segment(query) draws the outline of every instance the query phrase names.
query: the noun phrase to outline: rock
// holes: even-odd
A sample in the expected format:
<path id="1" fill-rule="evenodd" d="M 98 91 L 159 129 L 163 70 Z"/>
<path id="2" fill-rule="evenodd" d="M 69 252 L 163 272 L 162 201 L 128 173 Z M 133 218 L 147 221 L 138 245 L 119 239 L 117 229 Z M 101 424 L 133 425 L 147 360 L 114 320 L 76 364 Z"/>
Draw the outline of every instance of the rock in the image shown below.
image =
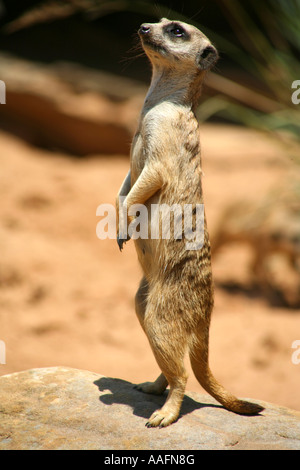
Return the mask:
<path id="1" fill-rule="evenodd" d="M 300 413 L 268 403 L 260 402 L 266 409 L 261 415 L 249 417 L 237 415 L 226 410 L 209 396 L 195 393 L 187 393 L 184 399 L 181 415 L 177 422 L 166 428 L 155 428 L 149 429 L 145 427 L 146 420 L 155 409 L 161 406 L 165 398 L 143 394 L 133 388 L 132 384 L 121 379 L 104 377 L 92 372 L 60 367 L 23 371 L 0 377 L 0 450 L 90 450 L 95 449 L 108 450 L 209 450 L 300 449 Z"/>

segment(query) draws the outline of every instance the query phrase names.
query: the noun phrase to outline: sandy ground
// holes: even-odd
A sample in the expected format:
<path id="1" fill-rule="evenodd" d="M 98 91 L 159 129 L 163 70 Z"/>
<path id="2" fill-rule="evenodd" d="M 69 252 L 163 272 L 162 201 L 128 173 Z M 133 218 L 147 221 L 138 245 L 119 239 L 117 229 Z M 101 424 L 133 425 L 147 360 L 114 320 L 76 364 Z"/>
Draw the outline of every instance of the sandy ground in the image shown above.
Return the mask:
<path id="1" fill-rule="evenodd" d="M 120 156 L 110 157 L 97 156 L 81 159 L 32 147 L 8 134 L 1 132 L 0 137 L 1 194 L 0 207 L 0 338 L 6 344 L 6 364 L 0 365 L 0 375 L 31 368 L 61 365 L 98 372 L 100 374 L 121 378 L 135 383 L 155 379 L 159 371 L 134 312 L 134 296 L 141 274 L 132 242 L 120 253 L 115 240 L 99 240 L 96 235 L 96 225 L 100 219 L 96 215 L 96 208 L 103 203 L 114 203 L 115 195 L 128 169 L 128 158 Z M 269 401 L 300 410 L 300 366 L 292 363 L 292 342 L 300 338 L 300 311 L 271 307 L 267 300 L 261 297 L 249 298 L 241 292 L 230 293 L 217 286 L 211 330 L 211 367 L 217 378 L 236 395 Z M 244 129 L 204 124 L 202 132 L 205 202 L 210 232 L 214 232 L 220 214 L 231 201 L 242 199 L 258 200 L 289 171 L 293 163 L 277 143 L 264 135 Z M 232 248 L 213 261 L 214 279 L 243 276 L 245 252 Z M 188 389 L 203 392 L 193 376 L 187 361 L 189 373 Z"/>

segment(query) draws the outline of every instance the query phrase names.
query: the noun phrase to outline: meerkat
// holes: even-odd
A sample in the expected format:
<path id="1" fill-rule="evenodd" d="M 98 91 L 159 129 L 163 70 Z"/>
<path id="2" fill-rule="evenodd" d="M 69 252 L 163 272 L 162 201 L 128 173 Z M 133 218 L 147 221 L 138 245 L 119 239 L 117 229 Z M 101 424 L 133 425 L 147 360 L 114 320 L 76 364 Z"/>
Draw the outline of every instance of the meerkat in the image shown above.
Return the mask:
<path id="1" fill-rule="evenodd" d="M 218 57 L 217 50 L 200 30 L 188 24 L 163 18 L 157 23 L 142 24 L 138 32 L 144 50 L 152 65 L 152 80 L 141 113 L 137 130 L 132 143 L 129 171 L 119 191 L 116 204 L 119 213 L 117 241 L 121 250 L 129 238 L 125 224 L 133 220 L 129 215 L 130 208 L 137 204 L 146 206 L 149 210 L 153 204 L 169 204 L 192 205 L 203 204 L 199 134 L 199 125 L 194 113 L 200 98 L 202 83 L 206 73 L 215 63 Z M 207 228 L 204 221 L 204 241 L 200 249 L 187 251 L 184 236 L 178 239 L 171 235 L 169 239 L 138 238 L 134 240 L 138 258 L 144 274 L 135 298 L 136 314 L 149 342 L 162 374 L 154 381 L 140 384 L 135 387 L 144 393 L 162 394 L 169 385 L 168 397 L 162 408 L 154 412 L 146 423 L 148 427 L 165 427 L 178 419 L 187 381 L 187 374 L 184 364 L 185 353 L 188 349 L 193 371 L 201 386 L 227 409 L 240 414 L 255 414 L 263 410 L 261 406 L 238 399 L 217 382 L 210 370 L 208 363 L 209 328 L 213 302 L 213 286 L 209 238 Z M 124 206 L 127 215 L 122 217 Z"/>

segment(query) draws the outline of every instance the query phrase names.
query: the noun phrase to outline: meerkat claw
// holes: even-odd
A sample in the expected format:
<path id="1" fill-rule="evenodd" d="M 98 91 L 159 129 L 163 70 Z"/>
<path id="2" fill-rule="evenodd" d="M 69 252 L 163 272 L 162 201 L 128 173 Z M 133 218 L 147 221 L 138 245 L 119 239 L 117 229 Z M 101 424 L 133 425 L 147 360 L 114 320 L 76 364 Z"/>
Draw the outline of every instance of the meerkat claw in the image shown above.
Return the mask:
<path id="1" fill-rule="evenodd" d="M 124 243 L 125 245 L 127 241 L 130 240 L 130 237 L 128 236 L 123 237 L 119 235 L 117 235 L 117 241 L 120 251 L 122 251 Z"/>
<path id="2" fill-rule="evenodd" d="M 161 409 L 153 413 L 149 419 L 146 424 L 146 427 L 150 428 L 153 427 L 157 427 L 162 428 L 168 426 L 174 422 L 178 419 L 178 413 L 168 412 Z"/>
<path id="3" fill-rule="evenodd" d="M 120 239 L 119 234 L 117 237 L 117 241 L 120 251 L 122 251 L 123 247 L 124 242 L 125 243 L 124 239 Z"/>

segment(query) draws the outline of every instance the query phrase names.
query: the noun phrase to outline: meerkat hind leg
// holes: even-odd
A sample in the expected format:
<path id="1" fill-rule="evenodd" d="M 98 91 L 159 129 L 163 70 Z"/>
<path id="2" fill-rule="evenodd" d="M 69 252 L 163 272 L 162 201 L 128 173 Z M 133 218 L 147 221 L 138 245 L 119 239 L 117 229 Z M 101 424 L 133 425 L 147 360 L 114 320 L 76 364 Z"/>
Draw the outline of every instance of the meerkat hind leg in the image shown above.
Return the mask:
<path id="1" fill-rule="evenodd" d="M 184 367 L 184 348 L 173 339 L 175 338 L 170 338 L 159 329 L 159 325 L 156 321 L 155 332 L 151 330 L 151 324 L 149 332 L 149 321 L 147 317 L 147 324 L 145 330 L 150 344 L 156 360 L 162 372 L 155 384 L 162 383 L 165 377 L 164 386 L 167 382 L 170 387 L 167 398 L 162 408 L 155 411 L 150 417 L 146 425 L 148 427 L 165 427 L 177 420 L 179 415 L 187 381 L 187 374 Z"/>
<path id="2" fill-rule="evenodd" d="M 135 298 L 135 307 L 137 316 L 142 327 L 145 332 L 144 324 L 144 320 L 145 312 L 147 304 L 148 289 L 148 283 L 145 277 L 143 277 L 140 283 L 140 285 Z M 134 388 L 145 393 L 159 395 L 163 394 L 166 389 L 168 385 L 168 382 L 163 374 L 159 374 L 161 375 L 153 382 L 146 382 L 139 384 L 135 385 Z"/>
<path id="3" fill-rule="evenodd" d="M 170 388 L 167 399 L 161 409 L 156 410 L 150 417 L 146 425 L 148 427 L 164 427 L 169 425 L 178 419 L 185 390 L 187 379 L 187 375 L 183 366 L 183 364 L 181 374 L 171 375 L 173 373 L 170 370 L 170 363 L 165 367 L 157 356 L 157 352 L 155 355 L 158 363 L 163 371 L 162 376 L 167 378 Z"/>

